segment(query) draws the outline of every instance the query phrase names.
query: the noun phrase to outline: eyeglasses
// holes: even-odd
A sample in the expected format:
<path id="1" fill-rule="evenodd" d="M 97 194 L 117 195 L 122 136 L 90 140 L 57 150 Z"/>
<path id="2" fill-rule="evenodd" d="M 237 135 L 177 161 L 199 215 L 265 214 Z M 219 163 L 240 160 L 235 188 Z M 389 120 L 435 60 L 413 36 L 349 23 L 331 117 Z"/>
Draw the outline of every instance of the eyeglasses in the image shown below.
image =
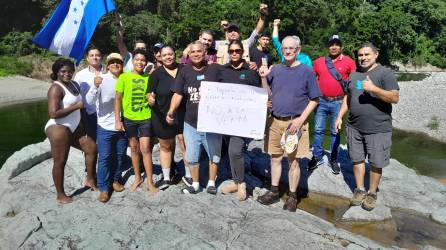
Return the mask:
<path id="1" fill-rule="evenodd" d="M 242 49 L 229 49 L 228 52 L 230 54 L 236 53 L 237 54 L 241 54 L 242 53 Z"/>
<path id="2" fill-rule="evenodd" d="M 298 48 L 300 47 L 282 47 L 282 50 L 285 52 L 290 51 L 294 51 Z"/>

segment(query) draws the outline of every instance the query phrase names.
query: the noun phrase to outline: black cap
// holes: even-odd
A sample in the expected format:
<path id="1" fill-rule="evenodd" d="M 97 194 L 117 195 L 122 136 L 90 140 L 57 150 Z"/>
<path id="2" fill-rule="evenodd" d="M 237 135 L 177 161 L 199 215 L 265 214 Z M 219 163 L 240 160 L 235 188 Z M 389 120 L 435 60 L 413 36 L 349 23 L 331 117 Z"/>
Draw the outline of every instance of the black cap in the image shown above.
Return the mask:
<path id="1" fill-rule="evenodd" d="M 229 23 L 227 27 L 227 30 L 238 30 L 238 31 L 240 30 L 240 26 L 236 23 Z"/>
<path id="2" fill-rule="evenodd" d="M 335 43 L 337 43 L 341 45 L 343 44 L 343 43 L 339 35 L 334 35 L 330 37 L 327 42 L 327 46 L 329 46 Z"/>
<path id="3" fill-rule="evenodd" d="M 165 45 L 163 43 L 159 42 L 153 45 L 153 51 L 157 52 L 158 51 L 162 49 Z"/>

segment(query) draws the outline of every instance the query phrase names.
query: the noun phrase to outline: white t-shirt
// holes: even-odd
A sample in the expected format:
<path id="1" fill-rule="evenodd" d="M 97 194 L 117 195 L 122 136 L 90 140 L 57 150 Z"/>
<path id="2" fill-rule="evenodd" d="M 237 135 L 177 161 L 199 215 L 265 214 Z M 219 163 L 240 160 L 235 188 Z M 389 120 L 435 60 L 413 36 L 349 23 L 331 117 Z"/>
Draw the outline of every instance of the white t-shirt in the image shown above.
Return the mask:
<path id="1" fill-rule="evenodd" d="M 79 84 L 80 88 L 80 90 L 85 109 L 88 114 L 92 114 L 96 113 L 96 107 L 93 103 L 93 105 L 89 105 L 85 98 L 87 93 L 94 85 L 95 72 L 91 71 L 89 65 L 88 67 L 76 73 L 74 80 L 75 81 Z M 104 67 L 102 65 L 101 67 L 101 72 Z"/>
<path id="2" fill-rule="evenodd" d="M 89 90 L 86 96 L 86 100 L 89 105 L 94 105 L 97 111 L 98 123 L 103 129 L 111 131 L 116 131 L 115 126 L 114 104 L 115 96 L 115 86 L 117 79 L 114 75 L 108 72 L 108 73 L 100 75 L 103 79 L 101 84 L 97 88 L 94 84 Z"/>

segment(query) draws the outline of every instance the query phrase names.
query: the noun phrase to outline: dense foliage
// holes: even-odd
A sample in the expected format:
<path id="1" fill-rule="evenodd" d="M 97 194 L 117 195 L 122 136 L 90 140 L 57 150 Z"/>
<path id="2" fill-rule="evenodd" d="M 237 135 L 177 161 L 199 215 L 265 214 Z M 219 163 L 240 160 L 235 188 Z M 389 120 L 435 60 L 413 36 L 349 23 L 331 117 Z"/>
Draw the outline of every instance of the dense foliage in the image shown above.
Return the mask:
<path id="1" fill-rule="evenodd" d="M 333 34 L 340 34 L 345 39 L 345 52 L 354 56 L 355 50 L 362 42 L 373 41 L 380 49 L 382 63 L 388 64 L 392 61 L 409 62 L 418 65 L 429 63 L 446 68 L 446 2 L 442 0 L 345 0 L 332 1 L 312 0 L 264 0 L 270 7 L 270 24 L 274 18 L 283 19 L 279 35 L 297 34 L 304 42 L 303 51 L 309 54 L 313 59 L 326 53 L 324 45 L 327 38 Z M 198 32 L 205 27 L 215 30 L 218 38 L 222 38 L 223 34 L 219 27 L 220 21 L 224 19 L 240 23 L 243 35 L 247 37 L 254 27 L 258 14 L 259 0 L 133 0 L 114 0 L 123 19 L 126 45 L 131 49 L 135 40 L 142 39 L 151 44 L 160 41 L 174 45 L 177 49 L 182 49 L 190 42 L 197 38 Z M 51 14 L 58 2 L 49 0 L 18 0 L 5 2 L 0 10 L 1 23 L 0 32 L 0 54 L 19 55 L 43 52 L 30 43 L 30 39 L 42 26 L 46 18 Z M 107 52 L 116 51 L 116 24 L 113 14 L 103 18 L 94 35 L 91 43 Z"/>

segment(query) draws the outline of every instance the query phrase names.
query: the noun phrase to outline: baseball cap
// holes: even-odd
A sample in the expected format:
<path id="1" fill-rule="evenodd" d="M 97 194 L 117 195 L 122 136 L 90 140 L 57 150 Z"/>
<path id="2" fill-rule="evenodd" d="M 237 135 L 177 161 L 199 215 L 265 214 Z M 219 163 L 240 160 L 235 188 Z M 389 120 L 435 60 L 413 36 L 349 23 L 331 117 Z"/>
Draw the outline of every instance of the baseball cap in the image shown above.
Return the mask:
<path id="1" fill-rule="evenodd" d="M 229 23 L 227 27 L 228 30 L 240 30 L 240 26 L 236 23 Z"/>
<path id="2" fill-rule="evenodd" d="M 291 133 L 289 130 L 290 125 L 288 127 L 283 134 L 280 141 L 281 148 L 288 154 L 292 154 L 297 149 L 299 141 L 302 135 L 302 131 L 300 130 L 296 133 Z"/>
<path id="3" fill-rule="evenodd" d="M 124 61 L 122 56 L 118 53 L 111 53 L 107 56 L 106 60 L 106 64 L 107 64 L 112 60 L 118 60 L 122 62 Z"/>
<path id="4" fill-rule="evenodd" d="M 341 46 L 343 42 L 342 41 L 342 40 L 339 35 L 334 35 L 330 37 L 327 42 L 327 46 L 329 46 L 334 43 L 339 43 Z"/>
<path id="5" fill-rule="evenodd" d="M 153 46 L 153 50 L 155 51 L 158 51 L 162 49 L 165 45 L 163 43 L 159 42 L 157 44 L 156 42 Z"/>

